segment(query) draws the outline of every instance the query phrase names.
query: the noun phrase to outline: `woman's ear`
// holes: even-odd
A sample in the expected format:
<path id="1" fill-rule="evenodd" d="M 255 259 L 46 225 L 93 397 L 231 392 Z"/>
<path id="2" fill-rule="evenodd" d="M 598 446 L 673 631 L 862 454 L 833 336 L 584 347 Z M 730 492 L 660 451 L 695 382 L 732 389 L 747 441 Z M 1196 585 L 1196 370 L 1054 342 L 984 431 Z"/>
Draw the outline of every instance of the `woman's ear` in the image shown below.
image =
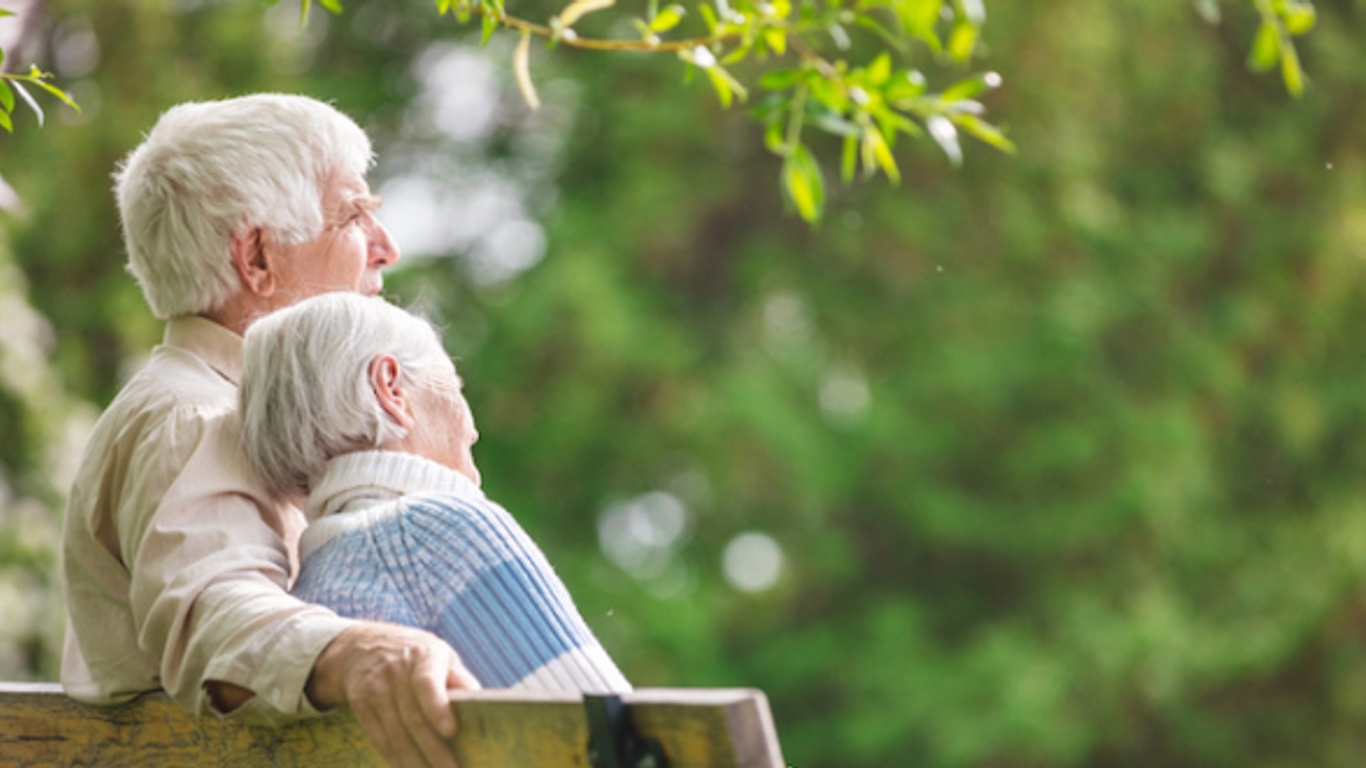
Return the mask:
<path id="1" fill-rule="evenodd" d="M 271 296 L 277 290 L 277 277 L 272 270 L 272 261 L 266 250 L 270 242 L 269 234 L 262 227 L 244 227 L 233 234 L 230 243 L 230 258 L 245 290 L 254 295 L 265 298 Z"/>
<path id="2" fill-rule="evenodd" d="M 372 389 L 381 408 L 400 426 L 407 430 L 413 425 L 414 421 L 399 363 L 392 355 L 386 353 L 376 356 L 371 362 L 369 368 L 369 377 Z"/>

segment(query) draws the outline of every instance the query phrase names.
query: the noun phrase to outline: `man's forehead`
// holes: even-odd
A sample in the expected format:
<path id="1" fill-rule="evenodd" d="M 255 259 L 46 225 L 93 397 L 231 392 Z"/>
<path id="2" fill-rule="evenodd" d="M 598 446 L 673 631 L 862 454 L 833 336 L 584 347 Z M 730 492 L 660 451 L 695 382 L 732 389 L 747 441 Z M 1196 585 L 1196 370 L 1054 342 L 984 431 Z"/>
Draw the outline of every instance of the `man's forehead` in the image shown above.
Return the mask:
<path id="1" fill-rule="evenodd" d="M 359 202 L 367 202 L 377 199 L 371 192 L 368 185 L 363 178 L 350 174 L 339 174 L 330 178 L 324 189 L 324 201 L 343 206 Z"/>

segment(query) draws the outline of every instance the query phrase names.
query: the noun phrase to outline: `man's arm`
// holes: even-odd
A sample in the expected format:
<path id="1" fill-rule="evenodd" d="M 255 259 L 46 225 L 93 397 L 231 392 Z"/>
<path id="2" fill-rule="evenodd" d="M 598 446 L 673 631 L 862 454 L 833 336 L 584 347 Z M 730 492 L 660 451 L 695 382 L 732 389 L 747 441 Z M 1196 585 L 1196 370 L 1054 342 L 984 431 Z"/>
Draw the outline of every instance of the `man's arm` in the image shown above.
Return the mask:
<path id="1" fill-rule="evenodd" d="M 307 684 L 306 693 L 315 708 L 325 710 L 348 704 L 371 742 L 390 765 L 455 768 L 455 760 L 447 741 L 455 736 L 457 725 L 450 709 L 448 691 L 454 689 L 476 690 L 480 687 L 447 644 L 427 632 L 389 624 L 360 622 L 342 632 L 320 655 Z M 254 694 L 249 690 L 223 681 L 210 681 L 205 688 L 221 711 L 231 711 L 245 704 Z"/>

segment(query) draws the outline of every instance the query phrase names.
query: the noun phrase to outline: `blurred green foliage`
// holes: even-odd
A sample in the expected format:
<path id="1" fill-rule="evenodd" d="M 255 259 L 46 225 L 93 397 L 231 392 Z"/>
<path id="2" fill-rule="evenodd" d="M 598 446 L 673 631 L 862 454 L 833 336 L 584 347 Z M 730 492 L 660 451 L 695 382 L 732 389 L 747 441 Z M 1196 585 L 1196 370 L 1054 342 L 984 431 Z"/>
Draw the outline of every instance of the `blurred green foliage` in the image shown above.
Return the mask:
<path id="1" fill-rule="evenodd" d="M 382 155 L 373 180 L 407 255 L 389 279 L 390 294 L 441 321 L 481 428 L 476 453 L 489 493 L 518 515 L 563 574 L 586 616 L 637 685 L 757 685 L 769 694 L 788 761 L 795 766 L 1357 765 L 1366 740 L 1366 527 L 1366 399 L 1357 394 L 1366 372 L 1366 83 L 1366 6 L 1359 0 L 1319 2 L 1316 28 L 1297 54 L 1313 77 L 1299 100 L 1246 66 L 1265 16 L 1232 3 L 1217 26 L 1198 21 L 1212 3 L 994 3 L 971 67 L 1006 72 L 1009 86 L 985 96 L 1019 153 L 967 152 L 956 170 L 923 141 L 894 148 L 902 184 L 827 185 L 824 223 L 809 229 L 771 192 L 784 160 L 764 150 L 764 127 L 721 107 L 705 82 L 680 87 L 677 61 L 644 55 L 538 51 L 540 111 L 526 110 L 511 71 L 512 45 L 386 0 L 348 3 L 340 16 L 244 4 L 68 1 L 53 8 L 50 65 L 85 111 L 0 139 L 0 169 L 30 211 L 8 221 L 0 306 L 0 458 L 11 493 L 0 508 L 0 666 L 5 676 L 55 676 L 61 601 L 51 570 L 60 499 L 90 403 L 103 404 L 160 333 L 124 269 L 107 177 L 168 105 L 262 89 L 301 91 L 332 100 L 368 128 Z M 811 138 L 814 162 L 837 168 L 842 140 Z M 881 47 L 854 40 L 849 59 L 873 67 Z"/>

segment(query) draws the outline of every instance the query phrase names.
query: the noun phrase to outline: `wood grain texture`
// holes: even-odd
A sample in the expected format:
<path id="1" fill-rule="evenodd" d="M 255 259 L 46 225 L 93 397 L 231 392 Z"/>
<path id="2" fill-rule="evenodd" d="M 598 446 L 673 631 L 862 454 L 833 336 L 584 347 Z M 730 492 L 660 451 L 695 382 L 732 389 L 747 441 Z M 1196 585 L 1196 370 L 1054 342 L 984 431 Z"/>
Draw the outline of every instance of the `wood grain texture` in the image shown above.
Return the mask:
<path id="1" fill-rule="evenodd" d="M 382 766 L 348 711 L 277 728 L 241 725 L 212 718 L 197 718 L 161 694 L 147 695 L 124 705 L 97 708 L 67 698 L 56 685 L 0 683 L 0 767 L 97 766 L 104 768 L 188 764 L 210 768 L 246 766 Z M 766 699 L 761 692 L 748 689 L 644 689 L 623 696 L 639 733 L 659 740 L 673 768 L 785 768 Z M 452 706 L 461 726 L 454 745 L 462 768 L 588 768 L 588 724 L 581 697 L 576 694 L 531 694 L 505 690 L 452 694 Z"/>

